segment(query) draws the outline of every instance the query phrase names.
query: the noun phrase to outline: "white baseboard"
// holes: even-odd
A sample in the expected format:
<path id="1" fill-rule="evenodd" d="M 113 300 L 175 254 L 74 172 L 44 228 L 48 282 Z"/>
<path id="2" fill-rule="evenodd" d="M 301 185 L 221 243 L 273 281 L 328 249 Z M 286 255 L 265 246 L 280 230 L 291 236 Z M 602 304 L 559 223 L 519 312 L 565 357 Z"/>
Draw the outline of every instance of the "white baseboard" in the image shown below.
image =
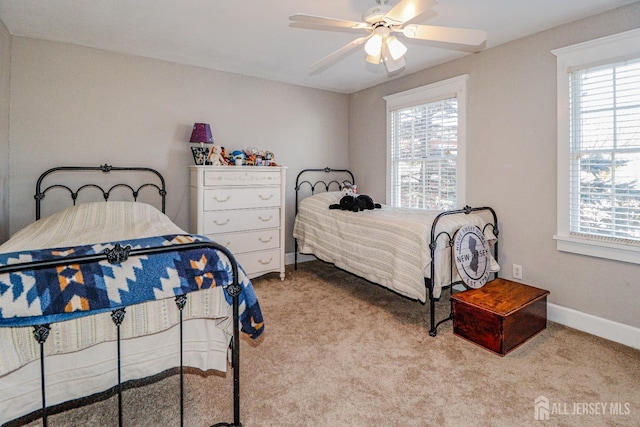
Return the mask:
<path id="1" fill-rule="evenodd" d="M 601 318 L 569 308 L 557 305 L 552 303 L 547 303 L 547 312 L 548 320 L 609 340 L 638 349 L 640 349 L 640 328 L 638 328 Z M 310 261 L 317 259 L 312 255 L 298 254 L 298 263 Z M 294 253 L 287 253 L 285 257 L 285 264 L 294 264 Z"/>
<path id="2" fill-rule="evenodd" d="M 634 327 L 598 317 L 569 308 L 557 305 L 552 303 L 547 303 L 547 310 L 548 320 L 600 337 L 632 347 L 640 350 L 640 328 Z"/>
<path id="3" fill-rule="evenodd" d="M 316 260 L 316 257 L 312 255 L 302 254 L 298 254 L 298 263 Z M 286 265 L 290 265 L 294 264 L 295 260 L 295 254 L 293 253 L 286 253 L 285 256 L 285 263 Z"/>

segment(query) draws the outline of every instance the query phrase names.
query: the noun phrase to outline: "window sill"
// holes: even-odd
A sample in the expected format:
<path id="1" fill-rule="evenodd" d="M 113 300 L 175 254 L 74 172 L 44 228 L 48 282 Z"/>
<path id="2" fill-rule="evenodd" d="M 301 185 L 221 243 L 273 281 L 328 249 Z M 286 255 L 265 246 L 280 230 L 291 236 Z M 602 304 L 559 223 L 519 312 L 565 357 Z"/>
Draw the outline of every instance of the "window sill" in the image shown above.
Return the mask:
<path id="1" fill-rule="evenodd" d="M 596 257 L 637 264 L 640 264 L 640 246 L 636 246 L 578 238 L 572 236 L 554 235 L 554 238 L 557 242 L 557 249 L 561 251 Z"/>

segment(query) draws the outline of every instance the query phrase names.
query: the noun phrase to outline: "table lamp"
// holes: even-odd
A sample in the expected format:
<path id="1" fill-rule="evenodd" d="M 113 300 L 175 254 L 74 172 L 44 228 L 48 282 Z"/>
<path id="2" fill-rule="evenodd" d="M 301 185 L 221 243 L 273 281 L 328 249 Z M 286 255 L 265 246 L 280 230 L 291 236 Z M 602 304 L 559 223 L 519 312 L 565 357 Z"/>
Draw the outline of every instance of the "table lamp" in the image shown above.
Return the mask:
<path id="1" fill-rule="evenodd" d="M 192 132 L 191 137 L 189 143 L 199 143 L 201 147 L 192 147 L 192 151 L 194 155 L 194 160 L 196 165 L 204 165 L 206 161 L 208 150 L 205 151 L 204 144 L 210 144 L 214 143 L 210 126 L 208 123 L 194 123 Z"/>

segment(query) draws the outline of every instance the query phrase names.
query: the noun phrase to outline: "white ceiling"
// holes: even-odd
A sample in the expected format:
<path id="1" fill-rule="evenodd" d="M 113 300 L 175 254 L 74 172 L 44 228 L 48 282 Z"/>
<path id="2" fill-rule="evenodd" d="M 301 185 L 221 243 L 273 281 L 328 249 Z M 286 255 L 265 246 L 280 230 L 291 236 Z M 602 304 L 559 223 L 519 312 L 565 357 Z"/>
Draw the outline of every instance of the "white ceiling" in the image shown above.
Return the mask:
<path id="1" fill-rule="evenodd" d="M 360 36 L 356 34 L 290 27 L 289 15 L 300 13 L 357 21 L 365 10 L 376 5 L 374 0 L 63 0 L 0 0 L 0 17 L 12 35 L 63 42 L 213 69 L 343 93 L 350 93 L 460 57 L 468 53 L 429 46 L 426 42 L 403 39 L 409 50 L 405 56 L 406 68 L 398 75 L 388 76 L 383 65 L 374 66 L 365 62 L 362 47 L 356 49 L 333 66 L 319 74 L 309 75 L 308 66 Z M 479 29 L 488 33 L 485 49 L 553 27 L 635 2 L 631 0 L 442 0 L 429 11 L 412 23 Z M 389 0 L 391 6 L 399 0 Z"/>

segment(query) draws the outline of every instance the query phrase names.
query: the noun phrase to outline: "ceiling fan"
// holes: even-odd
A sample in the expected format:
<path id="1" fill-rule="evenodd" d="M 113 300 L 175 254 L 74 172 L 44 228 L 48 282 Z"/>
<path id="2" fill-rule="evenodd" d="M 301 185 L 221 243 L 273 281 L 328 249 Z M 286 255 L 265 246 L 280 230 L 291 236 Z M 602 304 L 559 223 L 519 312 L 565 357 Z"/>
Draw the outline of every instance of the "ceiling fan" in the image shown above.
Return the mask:
<path id="1" fill-rule="evenodd" d="M 365 44 L 366 61 L 373 64 L 384 63 L 389 74 L 400 70 L 405 66 L 404 55 L 408 49 L 394 34 L 400 34 L 407 38 L 435 42 L 439 47 L 454 48 L 473 48 L 472 51 L 477 51 L 486 40 L 486 32 L 479 30 L 412 24 L 408 23 L 437 4 L 437 0 L 401 0 L 395 6 L 387 5 L 388 0 L 376 0 L 377 5 L 369 9 L 363 13 L 361 22 L 330 18 L 305 14 L 293 14 L 289 19 L 294 22 L 290 26 L 361 33 L 368 33 L 316 62 L 310 66 L 310 74 L 321 72 L 332 65 L 345 55 L 360 45 Z"/>

